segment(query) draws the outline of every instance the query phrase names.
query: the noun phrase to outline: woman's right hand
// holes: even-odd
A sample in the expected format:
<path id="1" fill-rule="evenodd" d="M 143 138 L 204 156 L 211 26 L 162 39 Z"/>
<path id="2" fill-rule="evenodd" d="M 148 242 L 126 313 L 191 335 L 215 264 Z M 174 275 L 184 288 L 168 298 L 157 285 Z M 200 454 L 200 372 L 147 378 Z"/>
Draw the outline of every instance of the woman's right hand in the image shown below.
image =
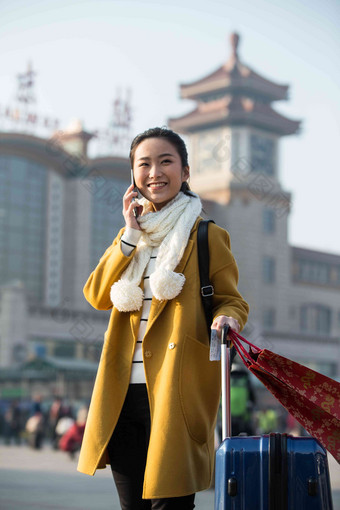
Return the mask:
<path id="1" fill-rule="evenodd" d="M 132 200 L 138 196 L 138 193 L 134 191 L 134 187 L 132 183 L 127 190 L 123 197 L 123 211 L 122 211 L 127 227 L 133 228 L 137 230 L 141 230 L 139 225 L 138 220 L 134 215 L 134 209 L 137 208 L 139 214 L 142 214 L 143 207 L 134 201 Z"/>

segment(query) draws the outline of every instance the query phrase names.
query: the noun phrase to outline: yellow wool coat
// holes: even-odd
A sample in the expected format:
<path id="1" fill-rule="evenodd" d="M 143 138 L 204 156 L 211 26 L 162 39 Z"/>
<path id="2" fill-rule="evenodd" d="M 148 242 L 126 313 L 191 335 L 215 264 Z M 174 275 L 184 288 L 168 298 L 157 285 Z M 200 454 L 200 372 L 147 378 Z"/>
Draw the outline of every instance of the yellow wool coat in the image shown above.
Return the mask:
<path id="1" fill-rule="evenodd" d="M 158 301 L 153 297 L 143 345 L 144 368 L 150 408 L 151 430 L 144 477 L 143 498 L 179 497 L 209 488 L 212 482 L 214 458 L 214 430 L 220 395 L 220 362 L 209 361 L 209 341 L 204 311 L 201 303 L 197 248 L 197 226 L 202 217 L 198 217 L 193 227 L 182 259 L 175 270 L 185 275 L 186 280 L 180 295 L 169 301 Z M 112 309 L 96 377 L 77 468 L 82 473 L 94 475 L 97 468 L 105 468 L 109 461 L 106 448 L 118 420 L 129 385 L 133 356 L 137 338 L 141 312 L 120 312 L 114 308 L 110 299 L 110 287 L 118 280 L 134 255 L 126 256 L 122 253 L 119 242 L 123 228 L 101 258 L 97 266 L 88 279 L 83 290 L 85 297 L 94 308 L 101 310 Z M 248 313 L 248 305 L 237 290 L 238 269 L 230 248 L 229 233 L 212 222 L 209 226 L 210 278 L 215 290 L 213 298 L 213 317 L 224 315 L 235 317 L 243 329 Z"/>

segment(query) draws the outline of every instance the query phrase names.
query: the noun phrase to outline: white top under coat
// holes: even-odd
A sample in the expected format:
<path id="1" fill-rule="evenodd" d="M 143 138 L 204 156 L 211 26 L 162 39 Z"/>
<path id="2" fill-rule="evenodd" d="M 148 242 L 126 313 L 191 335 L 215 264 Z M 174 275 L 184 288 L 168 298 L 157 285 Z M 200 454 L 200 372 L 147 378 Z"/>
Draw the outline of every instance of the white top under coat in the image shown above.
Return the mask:
<path id="1" fill-rule="evenodd" d="M 150 258 L 143 274 L 144 284 L 144 299 L 142 308 L 141 319 L 139 326 L 137 341 L 134 354 L 130 382 L 130 384 L 139 383 L 146 383 L 143 360 L 143 339 L 145 334 L 151 306 L 152 297 L 153 297 L 149 282 L 149 276 L 154 272 L 156 259 L 159 247 L 153 247 Z M 127 227 L 120 240 L 130 244 L 127 244 L 121 242 L 121 250 L 126 256 L 130 255 L 141 236 L 141 231 L 128 227 Z M 129 246 L 131 244 L 135 246 Z"/>

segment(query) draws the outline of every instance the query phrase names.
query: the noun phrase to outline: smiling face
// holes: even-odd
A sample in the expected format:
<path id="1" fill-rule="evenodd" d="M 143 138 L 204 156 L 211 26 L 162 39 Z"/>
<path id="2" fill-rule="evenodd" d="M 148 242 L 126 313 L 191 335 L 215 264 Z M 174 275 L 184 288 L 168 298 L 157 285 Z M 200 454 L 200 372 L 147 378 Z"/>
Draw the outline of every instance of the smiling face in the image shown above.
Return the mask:
<path id="1" fill-rule="evenodd" d="M 161 138 L 147 138 L 140 143 L 136 148 L 134 156 L 133 172 L 136 185 L 139 189 L 144 197 L 154 204 L 155 209 L 159 210 L 163 207 L 177 195 L 180 190 L 182 183 L 188 179 L 189 175 L 189 167 L 182 167 L 181 158 L 175 147 L 168 140 Z"/>

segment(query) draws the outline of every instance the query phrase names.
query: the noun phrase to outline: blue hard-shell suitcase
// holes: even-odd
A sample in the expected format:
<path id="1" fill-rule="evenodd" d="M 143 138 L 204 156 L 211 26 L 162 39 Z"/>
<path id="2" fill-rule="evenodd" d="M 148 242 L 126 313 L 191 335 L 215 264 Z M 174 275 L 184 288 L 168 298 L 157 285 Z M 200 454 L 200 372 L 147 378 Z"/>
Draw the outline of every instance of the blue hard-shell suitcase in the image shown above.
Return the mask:
<path id="1" fill-rule="evenodd" d="M 222 442 L 216 453 L 215 482 L 215 510 L 333 510 L 328 464 L 326 451 L 318 441 L 311 437 L 295 437 L 285 434 L 273 433 L 260 436 L 243 436 L 231 437 L 230 402 L 230 358 L 229 349 L 226 343 L 227 329 L 222 336 L 222 438 Z"/>

